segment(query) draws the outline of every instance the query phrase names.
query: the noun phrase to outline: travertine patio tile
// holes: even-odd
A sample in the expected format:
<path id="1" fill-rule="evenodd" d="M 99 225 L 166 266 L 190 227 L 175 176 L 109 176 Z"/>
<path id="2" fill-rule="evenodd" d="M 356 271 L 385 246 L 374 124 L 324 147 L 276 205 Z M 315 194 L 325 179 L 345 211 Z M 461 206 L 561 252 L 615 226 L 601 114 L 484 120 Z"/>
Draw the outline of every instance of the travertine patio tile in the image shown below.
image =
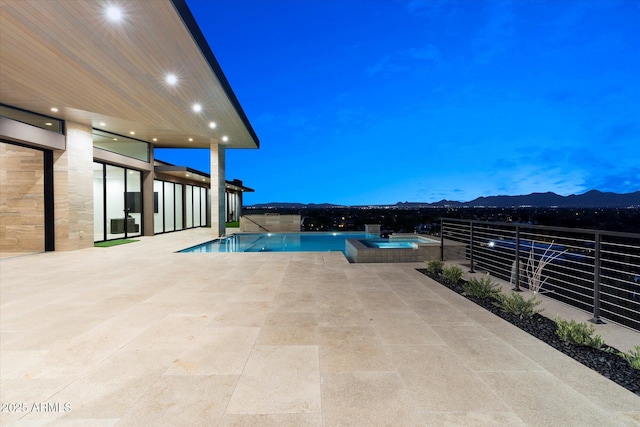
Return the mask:
<path id="1" fill-rule="evenodd" d="M 461 310 L 442 300 L 418 300 L 420 301 L 408 302 L 407 305 L 412 309 L 429 325 L 450 325 L 454 324 L 461 325 L 472 325 L 476 323 Z"/>
<path id="2" fill-rule="evenodd" d="M 434 345 L 430 346 L 397 346 L 387 347 L 394 367 L 398 372 L 411 393 L 416 405 L 423 411 L 461 411 L 465 412 L 488 411 L 509 411 L 508 407 L 474 372 L 467 368 L 463 361 L 457 357 L 453 351 L 444 345 Z"/>
<path id="3" fill-rule="evenodd" d="M 127 348 L 144 350 L 149 349 L 164 348 L 179 349 L 186 346 L 192 341 L 194 336 L 201 332 L 212 320 L 206 315 L 179 313 L 166 315 L 166 317 L 156 322 L 143 332 L 128 343 Z"/>
<path id="4" fill-rule="evenodd" d="M 121 419 L 158 378 L 143 376 L 122 378 L 97 382 L 88 382 L 76 381 L 49 398 L 47 402 L 53 404 L 68 405 L 68 412 L 63 409 L 54 411 L 29 414 L 23 420 L 47 419 L 55 422 L 54 424 L 91 419 Z"/>
<path id="5" fill-rule="evenodd" d="M 318 326 L 330 327 L 333 326 L 337 327 L 348 326 L 357 326 L 368 325 L 370 319 L 363 308 L 357 306 L 355 307 L 329 307 L 322 310 L 318 316 Z"/>
<path id="6" fill-rule="evenodd" d="M 233 296 L 230 301 L 235 302 L 249 302 L 272 301 L 277 293 L 277 286 L 260 284 L 259 285 L 253 284 L 255 285 L 246 285 L 242 287 L 242 289 Z"/>
<path id="7" fill-rule="evenodd" d="M 224 305 L 211 322 L 211 326 L 261 326 L 264 322 L 270 311 L 270 302 L 261 301 L 263 302 L 230 302 Z"/>
<path id="8" fill-rule="evenodd" d="M 252 352 L 227 408 L 227 412 L 233 414 L 311 413 L 317 413 L 321 412 L 318 346 L 276 346 L 256 345 Z"/>
<path id="9" fill-rule="evenodd" d="M 358 291 L 358 297 L 366 311 L 376 311 L 395 310 L 400 311 L 407 310 L 408 306 L 392 291 L 369 290 Z"/>
<path id="10" fill-rule="evenodd" d="M 444 344 L 441 338 L 413 311 L 374 311 L 369 313 L 371 326 L 374 328 L 381 341 L 385 344 L 426 345 L 427 344 Z"/>
<path id="11" fill-rule="evenodd" d="M 198 425 L 217 425 L 222 418 L 227 403 L 237 382 L 237 376 L 163 376 L 149 388 L 120 421 L 120 424 L 130 426 L 194 426 L 194 420 L 198 420 Z"/>
<path id="12" fill-rule="evenodd" d="M 440 325 L 432 325 L 433 331 L 447 344 L 466 365 L 470 369 L 476 371 L 529 371 L 542 370 L 540 366 L 506 342 L 501 340 L 481 326 L 477 325 Z"/>
<path id="13" fill-rule="evenodd" d="M 26 377 L 13 379 L 4 377 L 0 379 L 0 402 L 6 404 L 17 403 L 28 412 L 20 411 L 12 411 L 6 410 L 0 411 L 0 425 L 8 425 L 26 416 L 31 408 L 28 406 L 38 402 L 45 402 L 60 391 L 67 387 L 71 379 L 66 377 L 58 378 L 36 378 Z"/>
<path id="14" fill-rule="evenodd" d="M 457 411 L 459 412 L 423 412 L 422 416 L 425 421 L 425 425 L 432 426 L 454 426 L 477 427 L 491 426 L 496 427 L 523 427 L 528 425 L 512 412 L 485 411 L 471 412 Z"/>
<path id="15" fill-rule="evenodd" d="M 527 425 L 538 426 L 558 425 L 567 426 L 581 426 L 590 425 L 597 426 L 620 425 L 620 421 L 612 418 L 613 413 L 603 411 L 601 407 L 595 405 L 588 399 L 578 393 L 573 389 L 560 382 L 548 372 L 482 372 L 478 374 L 486 384 L 494 390 Z"/>
<path id="16" fill-rule="evenodd" d="M 416 426 L 425 424 L 402 382 L 395 372 L 346 372 L 344 373 L 323 373 L 322 392 L 323 411 L 325 426 Z"/>
<path id="17" fill-rule="evenodd" d="M 407 304 L 410 305 L 414 304 L 418 301 L 425 300 L 440 300 L 439 296 L 427 288 L 423 284 L 412 282 L 400 284 L 395 284 L 389 287 L 395 294 Z"/>
<path id="18" fill-rule="evenodd" d="M 371 327 L 319 327 L 320 355 L 320 367 L 322 372 L 367 371 L 388 371 L 391 366 L 382 344 Z"/>
<path id="19" fill-rule="evenodd" d="M 311 345 L 316 346 L 318 343 L 318 338 L 317 327 L 313 325 L 302 324 L 300 325 L 265 325 L 262 327 L 256 343 L 258 345 Z"/>
<path id="20" fill-rule="evenodd" d="M 544 369 L 567 385 L 575 390 L 579 390 L 585 397 L 598 402 L 602 407 L 612 411 L 640 411 L 639 397 L 596 372 L 589 369 L 576 376 L 574 369 L 576 361 L 541 342 L 530 345 L 516 345 L 517 349 Z M 640 426 L 640 416 L 638 420 Z"/>
<path id="21" fill-rule="evenodd" d="M 226 414 L 220 423 L 220 427 L 322 427 L 322 415 L 319 413 L 297 413 L 295 414 Z"/>
<path id="22" fill-rule="evenodd" d="M 253 327 L 212 327 L 206 329 L 194 338 L 179 357 L 175 359 L 164 375 L 240 375 L 243 369 L 261 328 Z"/>
<path id="23" fill-rule="evenodd" d="M 640 398 L 496 317 L 415 270 L 425 264 L 349 264 L 341 254 L 177 254 L 172 252 L 210 238 L 210 230 L 198 229 L 141 239 L 140 243 L 101 250 L 92 248 L 71 253 L 51 253 L 0 261 L 0 401 L 54 402 L 68 400 L 74 409 L 68 413 L 0 413 L 1 424 L 33 426 L 178 425 L 324 425 L 517 425 L 640 425 Z"/>
<path id="24" fill-rule="evenodd" d="M 308 291 L 306 292 L 279 292 L 275 295 L 272 306 L 272 311 L 277 312 L 293 312 L 316 313 L 320 310 L 314 294 Z"/>

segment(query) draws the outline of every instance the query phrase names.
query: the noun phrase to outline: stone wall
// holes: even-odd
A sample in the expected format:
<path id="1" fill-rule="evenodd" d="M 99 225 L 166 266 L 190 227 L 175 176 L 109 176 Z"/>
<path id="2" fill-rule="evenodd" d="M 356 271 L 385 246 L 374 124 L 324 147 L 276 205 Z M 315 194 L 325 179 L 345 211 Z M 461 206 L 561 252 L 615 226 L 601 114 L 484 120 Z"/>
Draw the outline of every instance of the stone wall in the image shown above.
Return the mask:
<path id="1" fill-rule="evenodd" d="M 264 215 L 243 215 L 240 219 L 240 231 L 243 232 L 261 233 L 270 232 L 300 232 L 301 228 L 301 215 L 295 215 L 262 214 Z"/>
<path id="2" fill-rule="evenodd" d="M 93 140 L 91 127 L 67 121 L 66 126 L 67 147 L 65 151 L 55 150 L 53 155 L 54 163 L 55 250 L 75 250 L 84 248 L 93 247 L 93 215 L 94 211 L 93 202 Z"/>
<path id="3" fill-rule="evenodd" d="M 5 143 L 0 143 L 0 252 L 35 252 L 44 251 L 44 157 L 42 151 Z"/>

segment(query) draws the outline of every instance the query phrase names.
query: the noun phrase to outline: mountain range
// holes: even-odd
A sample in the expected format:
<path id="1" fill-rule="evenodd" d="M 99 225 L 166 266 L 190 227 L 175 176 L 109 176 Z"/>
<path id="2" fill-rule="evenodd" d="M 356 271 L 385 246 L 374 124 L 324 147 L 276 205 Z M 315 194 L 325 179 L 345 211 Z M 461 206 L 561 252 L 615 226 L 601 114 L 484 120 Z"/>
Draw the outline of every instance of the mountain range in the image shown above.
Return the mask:
<path id="1" fill-rule="evenodd" d="M 540 193 L 533 193 L 526 195 L 507 196 L 503 195 L 482 197 L 466 202 L 443 200 L 434 203 L 420 202 L 401 202 L 391 205 L 374 205 L 382 207 L 411 208 L 465 207 L 492 207 L 503 208 L 512 207 L 547 207 L 570 208 L 640 208 L 640 191 L 622 194 L 593 190 L 577 195 L 562 196 L 552 192 Z M 288 209 L 321 209 L 347 207 L 348 206 L 325 203 L 320 204 L 286 203 L 271 202 L 271 203 L 250 205 L 245 207 L 257 209 L 281 208 Z"/>

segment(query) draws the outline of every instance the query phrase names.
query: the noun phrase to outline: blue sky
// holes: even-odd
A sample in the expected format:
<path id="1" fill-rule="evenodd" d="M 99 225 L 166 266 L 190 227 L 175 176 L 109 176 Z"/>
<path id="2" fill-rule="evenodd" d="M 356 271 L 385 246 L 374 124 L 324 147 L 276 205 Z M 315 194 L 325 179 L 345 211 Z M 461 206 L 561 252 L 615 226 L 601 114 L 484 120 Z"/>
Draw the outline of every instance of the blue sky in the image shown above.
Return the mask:
<path id="1" fill-rule="evenodd" d="M 640 0 L 622 0 L 186 0 L 261 142 L 260 150 L 227 150 L 227 179 L 238 178 L 257 191 L 245 195 L 245 204 L 272 202 L 332 203 L 353 205 L 393 203 L 403 201 L 471 200 L 480 196 L 553 191 L 561 195 L 578 194 L 594 189 L 624 193 L 640 189 Z M 191 150 L 174 154 L 162 149 L 157 158 L 209 172 L 208 150 Z"/>

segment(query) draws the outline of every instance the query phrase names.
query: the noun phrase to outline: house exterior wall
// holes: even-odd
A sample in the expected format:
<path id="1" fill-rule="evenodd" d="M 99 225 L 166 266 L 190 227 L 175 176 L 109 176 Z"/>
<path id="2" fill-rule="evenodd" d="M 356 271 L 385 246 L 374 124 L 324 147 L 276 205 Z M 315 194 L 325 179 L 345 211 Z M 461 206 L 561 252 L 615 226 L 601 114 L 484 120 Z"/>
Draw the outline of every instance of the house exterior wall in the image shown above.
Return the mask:
<path id="1" fill-rule="evenodd" d="M 44 251 L 44 235 L 45 231 L 44 212 L 44 156 L 43 151 L 2 142 L 0 146 L 0 252 L 35 252 Z"/>
<path id="2" fill-rule="evenodd" d="M 66 150 L 55 150 L 53 155 L 54 161 L 54 207 L 55 229 L 55 244 L 56 250 L 76 250 L 93 246 L 93 140 L 91 127 L 71 122 L 66 122 Z"/>
<path id="3" fill-rule="evenodd" d="M 225 177 L 225 149 L 223 145 L 217 144 L 211 144 L 210 151 L 211 173 L 211 192 L 210 190 L 211 208 L 210 212 L 211 218 L 210 223 L 213 235 L 216 237 L 223 236 L 226 230 L 225 223 L 225 202 L 226 198 Z"/>

